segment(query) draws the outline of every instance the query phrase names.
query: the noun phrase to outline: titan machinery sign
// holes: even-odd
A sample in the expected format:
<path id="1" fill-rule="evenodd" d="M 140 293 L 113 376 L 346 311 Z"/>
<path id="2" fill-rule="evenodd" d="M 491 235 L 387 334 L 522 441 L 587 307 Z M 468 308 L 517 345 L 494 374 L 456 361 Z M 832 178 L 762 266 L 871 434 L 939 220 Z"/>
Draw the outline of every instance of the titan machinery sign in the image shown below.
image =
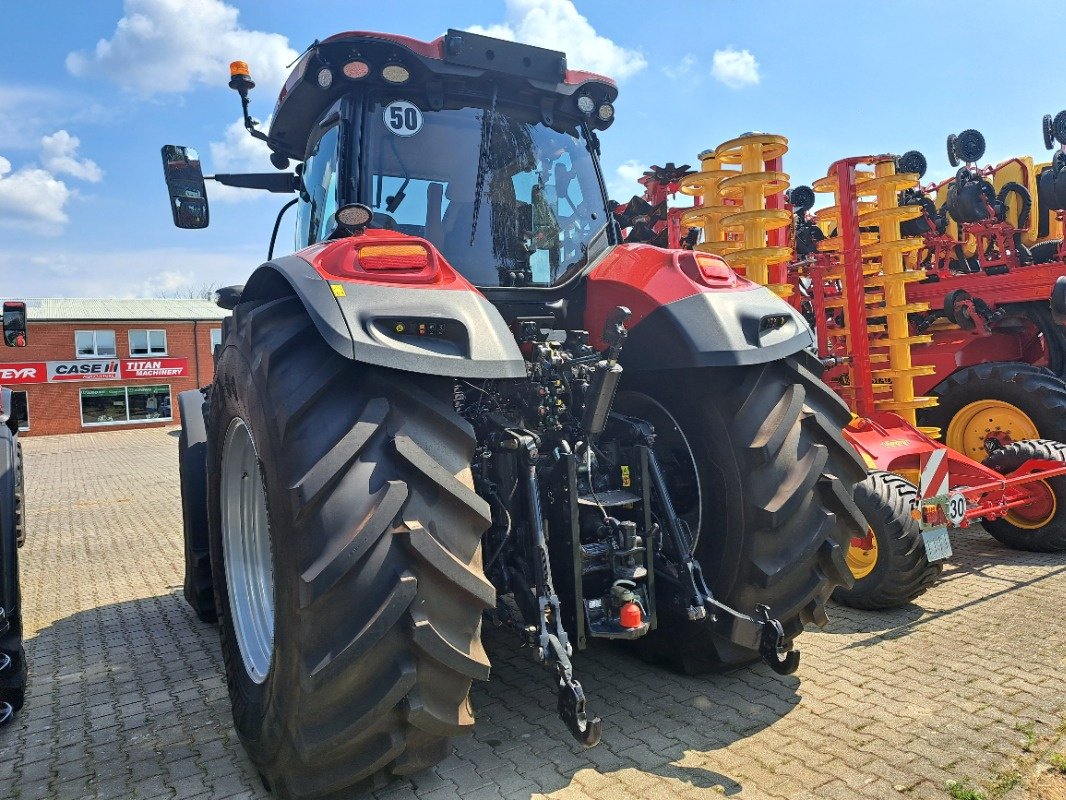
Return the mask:
<path id="1" fill-rule="evenodd" d="M 72 361 L 56 361 L 0 364 L 0 385 L 55 383 L 184 377 L 189 375 L 187 358 L 156 358 L 152 359 L 112 359 L 106 360 L 84 359 Z"/>

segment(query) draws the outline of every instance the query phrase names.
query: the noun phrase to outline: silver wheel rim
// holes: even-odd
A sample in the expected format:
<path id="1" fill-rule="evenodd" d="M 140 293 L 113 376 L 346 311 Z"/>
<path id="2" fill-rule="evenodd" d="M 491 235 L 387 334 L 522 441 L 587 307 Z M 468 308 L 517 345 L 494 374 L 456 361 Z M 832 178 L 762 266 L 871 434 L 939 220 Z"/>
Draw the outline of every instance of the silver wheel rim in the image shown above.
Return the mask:
<path id="1" fill-rule="evenodd" d="M 265 491 L 258 464 L 258 457 L 247 426 L 239 417 L 229 424 L 222 455 L 221 480 L 221 525 L 223 552 L 230 608 L 236 640 L 246 671 L 253 682 L 260 685 L 268 675 L 273 651 L 274 625 L 274 592 L 272 560 Z"/>

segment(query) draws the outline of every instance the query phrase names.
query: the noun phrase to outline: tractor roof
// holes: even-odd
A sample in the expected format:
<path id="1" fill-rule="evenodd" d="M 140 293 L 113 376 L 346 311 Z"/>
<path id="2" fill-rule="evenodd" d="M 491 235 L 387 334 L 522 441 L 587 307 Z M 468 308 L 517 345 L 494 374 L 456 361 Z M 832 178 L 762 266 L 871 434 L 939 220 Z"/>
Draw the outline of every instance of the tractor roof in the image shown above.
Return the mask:
<path id="1" fill-rule="evenodd" d="M 399 35 L 359 31 L 341 33 L 315 43 L 303 54 L 280 92 L 268 135 L 271 148 L 284 156 L 302 160 L 313 123 L 341 96 L 356 89 L 384 89 L 400 97 L 418 99 L 436 111 L 460 96 L 490 95 L 495 87 L 501 100 L 539 105 L 543 120 L 550 125 L 553 113 L 587 117 L 590 127 L 602 129 L 613 123 L 613 113 L 605 120 L 596 111 L 583 113 L 576 104 L 583 95 L 591 98 L 595 110 L 617 98 L 617 85 L 609 77 L 567 69 L 565 53 L 451 29 L 430 43 Z"/>

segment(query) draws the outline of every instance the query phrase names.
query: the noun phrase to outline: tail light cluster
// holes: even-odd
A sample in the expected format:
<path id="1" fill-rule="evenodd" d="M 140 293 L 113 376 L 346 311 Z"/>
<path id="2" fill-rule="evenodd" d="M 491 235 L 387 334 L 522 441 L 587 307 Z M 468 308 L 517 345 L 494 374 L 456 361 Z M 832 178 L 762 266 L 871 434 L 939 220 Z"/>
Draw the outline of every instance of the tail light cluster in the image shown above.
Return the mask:
<path id="1" fill-rule="evenodd" d="M 342 238 L 316 247 L 313 256 L 313 263 L 322 271 L 333 277 L 366 282 L 396 284 L 436 284 L 443 288 L 463 280 L 441 258 L 429 242 L 415 237 L 397 235 L 393 232 L 370 229 L 358 235 Z"/>

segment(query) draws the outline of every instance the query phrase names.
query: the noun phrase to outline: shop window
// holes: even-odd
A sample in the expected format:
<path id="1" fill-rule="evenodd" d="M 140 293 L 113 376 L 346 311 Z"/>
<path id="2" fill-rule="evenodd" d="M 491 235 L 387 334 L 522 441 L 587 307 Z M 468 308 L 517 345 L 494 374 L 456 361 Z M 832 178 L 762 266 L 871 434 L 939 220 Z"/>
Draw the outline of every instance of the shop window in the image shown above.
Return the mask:
<path id="1" fill-rule="evenodd" d="M 222 336 L 221 328 L 215 328 L 210 330 L 211 351 L 214 352 L 215 348 L 221 346 Z"/>
<path id="2" fill-rule="evenodd" d="M 166 330 L 132 330 L 128 331 L 129 339 L 129 348 L 130 356 L 167 355 L 167 345 Z"/>
<path id="3" fill-rule="evenodd" d="M 78 358 L 113 357 L 117 356 L 115 330 L 90 330 L 88 331 L 75 331 L 76 354 Z"/>
<path id="4" fill-rule="evenodd" d="M 11 416 L 18 422 L 18 430 L 27 432 L 30 428 L 27 391 L 12 391 L 12 401 Z"/>
<path id="5" fill-rule="evenodd" d="M 132 423 L 168 421 L 172 419 L 171 391 L 169 385 L 116 387 L 81 389 L 82 426 L 94 426 Z"/>

